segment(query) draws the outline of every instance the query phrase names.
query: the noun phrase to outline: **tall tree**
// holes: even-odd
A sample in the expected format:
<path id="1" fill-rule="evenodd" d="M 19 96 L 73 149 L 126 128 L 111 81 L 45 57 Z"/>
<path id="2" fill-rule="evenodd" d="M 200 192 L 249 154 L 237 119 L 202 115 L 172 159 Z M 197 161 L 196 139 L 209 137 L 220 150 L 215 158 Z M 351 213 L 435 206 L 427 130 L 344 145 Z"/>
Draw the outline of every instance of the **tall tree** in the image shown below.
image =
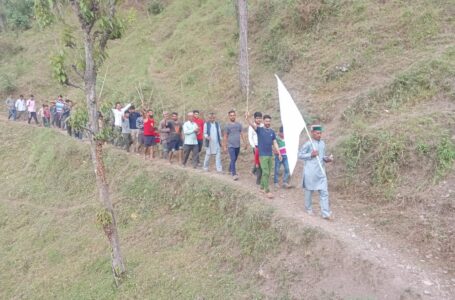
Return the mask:
<path id="1" fill-rule="evenodd" d="M 100 129 L 98 119 L 99 104 L 97 100 L 96 92 L 97 72 L 106 57 L 106 48 L 109 40 L 120 38 L 123 31 L 123 24 L 116 16 L 116 0 L 69 0 L 72 9 L 77 18 L 82 34 L 83 47 L 85 55 L 82 63 L 72 65 L 74 73 L 78 75 L 82 85 L 74 84 L 67 74 L 63 61 L 63 53 L 60 59 L 55 60 L 57 66 L 54 66 L 54 76 L 60 83 L 82 88 L 85 94 L 87 111 L 88 112 L 87 125 L 83 125 L 87 132 L 90 140 L 91 159 L 94 167 L 98 197 L 104 208 L 97 216 L 98 220 L 102 225 L 112 250 L 112 268 L 115 281 L 118 285 L 126 270 L 121 250 L 119 237 L 113 205 L 110 196 L 103 156 L 103 145 L 106 139 L 106 132 Z M 35 0 L 35 12 L 41 24 L 45 26 L 58 18 L 58 4 L 63 5 L 67 0 Z"/>
<path id="2" fill-rule="evenodd" d="M 239 44 L 240 48 L 239 55 L 239 71 L 240 87 L 243 95 L 247 95 L 246 96 L 248 100 L 249 94 L 249 73 L 248 50 L 248 9 L 247 0 L 237 0 L 236 9 L 238 13 L 239 37 Z"/>

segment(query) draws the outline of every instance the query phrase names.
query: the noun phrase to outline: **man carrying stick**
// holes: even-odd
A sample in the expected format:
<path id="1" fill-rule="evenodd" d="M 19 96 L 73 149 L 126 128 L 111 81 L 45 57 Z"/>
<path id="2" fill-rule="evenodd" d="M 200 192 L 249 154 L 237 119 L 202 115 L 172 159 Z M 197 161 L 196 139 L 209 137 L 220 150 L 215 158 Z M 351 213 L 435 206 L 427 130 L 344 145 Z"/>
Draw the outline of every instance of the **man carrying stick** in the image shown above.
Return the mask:
<path id="1" fill-rule="evenodd" d="M 331 162 L 333 161 L 333 157 L 325 156 L 325 144 L 323 140 L 321 140 L 322 134 L 322 129 L 321 125 L 311 125 L 311 139 L 304 144 L 301 148 L 298 155 L 299 159 L 304 160 L 303 188 L 305 189 L 305 209 L 308 214 L 313 215 L 312 204 L 312 195 L 314 191 L 318 191 L 320 196 L 321 217 L 328 220 L 333 219 L 329 204 L 329 197 L 327 179 L 324 167 L 324 163 Z"/>

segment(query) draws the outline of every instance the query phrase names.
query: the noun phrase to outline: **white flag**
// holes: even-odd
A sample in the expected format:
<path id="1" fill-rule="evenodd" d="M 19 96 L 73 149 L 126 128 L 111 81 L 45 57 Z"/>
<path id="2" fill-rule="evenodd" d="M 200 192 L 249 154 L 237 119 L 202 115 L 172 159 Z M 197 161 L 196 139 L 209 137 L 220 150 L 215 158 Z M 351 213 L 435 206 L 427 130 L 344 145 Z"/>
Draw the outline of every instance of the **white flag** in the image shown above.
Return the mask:
<path id="1" fill-rule="evenodd" d="M 291 96 L 284 85 L 281 81 L 277 75 L 274 76 L 277 78 L 278 86 L 278 90 L 280 107 L 281 119 L 285 141 L 286 152 L 289 164 L 290 174 L 292 175 L 298 159 L 299 143 L 299 138 L 302 131 L 306 125 L 304 120 L 299 110 Z"/>

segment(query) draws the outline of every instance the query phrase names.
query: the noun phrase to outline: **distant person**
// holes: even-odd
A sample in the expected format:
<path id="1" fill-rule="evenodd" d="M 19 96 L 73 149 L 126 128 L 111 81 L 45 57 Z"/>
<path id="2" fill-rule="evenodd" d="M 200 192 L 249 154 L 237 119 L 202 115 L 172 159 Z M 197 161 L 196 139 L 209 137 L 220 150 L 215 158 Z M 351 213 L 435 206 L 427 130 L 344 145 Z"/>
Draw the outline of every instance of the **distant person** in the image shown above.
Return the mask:
<path id="1" fill-rule="evenodd" d="M 225 125 L 224 136 L 224 151 L 228 151 L 230 159 L 229 171 L 235 181 L 239 179 L 236 168 L 236 162 L 238 158 L 240 151 L 240 146 L 241 138 L 245 145 L 245 149 L 247 148 L 247 144 L 244 136 L 242 130 L 242 125 L 238 122 L 236 122 L 236 111 L 232 110 L 228 112 L 229 122 Z"/>
<path id="2" fill-rule="evenodd" d="M 257 135 L 256 131 L 250 126 L 248 128 L 248 138 L 250 145 L 253 149 L 254 163 L 253 167 L 252 172 L 256 177 L 256 185 L 260 185 L 261 178 L 262 174 L 262 171 L 260 167 L 259 154 L 258 146 Z M 254 122 L 255 122 L 257 126 L 263 127 L 262 120 L 262 113 L 260 112 L 255 112 L 253 118 L 254 116 Z"/>
<path id="3" fill-rule="evenodd" d="M 28 123 L 29 125 L 32 118 L 34 119 L 36 124 L 40 124 L 39 123 L 37 119 L 36 108 L 36 102 L 33 95 L 30 95 L 30 98 L 27 100 L 26 105 L 29 116 L 28 117 Z"/>
<path id="4" fill-rule="evenodd" d="M 122 122 L 122 136 L 123 148 L 128 152 L 130 152 L 130 148 L 132 143 L 131 133 L 130 124 L 130 115 L 129 111 L 125 111 Z"/>
<path id="5" fill-rule="evenodd" d="M 51 118 L 51 125 L 52 127 L 56 127 L 57 125 L 57 117 L 56 106 L 56 102 L 51 100 L 49 110 L 50 110 Z"/>
<path id="6" fill-rule="evenodd" d="M 136 127 L 138 130 L 138 143 L 136 151 L 137 153 L 141 153 L 142 149 L 144 146 L 144 119 L 143 115 L 145 115 L 145 112 L 143 112 L 136 120 Z"/>
<path id="7" fill-rule="evenodd" d="M 129 119 L 131 134 L 133 152 L 137 153 L 138 152 L 139 144 L 139 136 L 140 130 L 137 126 L 137 119 L 142 115 L 138 112 L 137 112 L 134 105 L 129 106 Z"/>
<path id="8" fill-rule="evenodd" d="M 200 119 L 200 114 L 199 110 L 194 110 L 193 113 L 194 118 L 194 122 L 198 125 L 199 129 L 197 136 L 198 146 L 198 153 L 197 160 L 198 166 L 200 163 L 200 154 L 202 151 L 204 136 L 203 134 L 204 130 L 204 121 L 201 117 Z"/>
<path id="9" fill-rule="evenodd" d="M 38 112 L 38 117 L 41 118 L 44 127 L 50 128 L 50 121 L 51 115 L 49 107 L 47 104 L 43 104 L 39 111 Z"/>
<path id="10" fill-rule="evenodd" d="M 199 129 L 198 125 L 194 121 L 194 116 L 192 112 L 187 114 L 187 121 L 183 125 L 183 134 L 184 138 L 183 151 L 184 151 L 183 166 L 187 166 L 186 165 L 190 152 L 192 152 L 192 156 L 193 166 L 195 169 L 198 166 L 197 159 L 199 153 L 198 149 L 198 145 L 197 136 Z"/>
<path id="11" fill-rule="evenodd" d="M 117 146 L 121 146 L 121 142 L 122 122 L 124 113 L 128 110 L 131 105 L 131 103 L 127 104 L 126 106 L 122 107 L 122 105 L 120 102 L 116 102 L 115 106 L 112 110 L 113 115 L 114 119 L 114 145 Z"/>
<path id="12" fill-rule="evenodd" d="M 171 119 L 168 125 L 170 130 L 169 133 L 168 141 L 169 157 L 169 162 L 172 163 L 172 160 L 175 153 L 177 153 L 178 157 L 178 162 L 182 164 L 182 148 L 183 146 L 181 133 L 182 131 L 182 125 L 178 118 L 179 117 L 177 112 L 173 112 L 171 116 Z"/>
<path id="13" fill-rule="evenodd" d="M 305 160 L 303 175 L 303 187 L 305 191 L 305 209 L 308 214 L 313 215 L 312 204 L 312 195 L 314 191 L 318 191 L 320 198 L 321 215 L 323 219 L 332 220 L 332 213 L 330 209 L 328 188 L 328 184 L 324 166 L 326 162 L 332 162 L 334 158 L 325 156 L 325 142 L 321 140 L 322 134 L 322 126 L 318 124 L 311 126 L 311 133 L 313 141 L 307 141 L 301 148 L 298 155 L 299 159 Z"/>
<path id="14" fill-rule="evenodd" d="M 62 128 L 62 119 L 64 111 L 65 105 L 62 95 L 59 95 L 55 103 L 55 123 L 58 128 Z"/>
<path id="15" fill-rule="evenodd" d="M 69 119 L 71 114 L 72 106 L 73 104 L 71 100 L 65 98 L 63 110 L 61 117 L 61 128 L 67 130 L 69 136 L 73 135 L 72 134 L 72 129 L 70 124 L 69 123 Z"/>
<path id="16" fill-rule="evenodd" d="M 144 150 L 145 159 L 153 159 L 155 156 L 155 147 L 156 143 L 155 138 L 155 121 L 153 117 L 153 112 L 152 110 L 148 110 L 145 115 L 144 118 L 144 140 L 145 152 Z"/>
<path id="17" fill-rule="evenodd" d="M 222 172 L 221 154 L 222 144 L 222 136 L 221 132 L 220 125 L 216 120 L 216 117 L 214 113 L 210 113 L 208 117 L 208 121 L 204 124 L 204 132 L 205 144 L 206 152 L 203 167 L 204 171 L 208 171 L 210 158 L 211 156 L 215 156 L 215 163 L 217 172 Z"/>
<path id="18" fill-rule="evenodd" d="M 169 112 L 164 110 L 163 115 L 163 119 L 161 120 L 159 125 L 160 141 L 162 147 L 163 159 L 168 159 L 168 151 L 169 153 L 168 145 L 170 129 L 170 121 Z"/>
<path id="19" fill-rule="evenodd" d="M 285 144 L 283 129 L 282 125 L 279 130 L 278 135 L 276 139 L 282 159 L 279 159 L 278 153 L 275 154 L 274 180 L 274 184 L 277 189 L 279 186 L 279 173 L 282 165 L 284 170 L 282 184 L 282 188 L 289 188 L 292 186 L 289 184 L 290 172 L 288 160 Z"/>
<path id="20" fill-rule="evenodd" d="M 261 191 L 265 192 L 268 198 L 273 198 L 273 195 L 270 191 L 269 185 L 270 177 L 272 169 L 273 153 L 273 147 L 278 155 L 279 160 L 282 160 L 281 154 L 279 151 L 278 145 L 276 139 L 276 135 L 274 131 L 271 127 L 271 117 L 268 115 L 264 115 L 263 120 L 264 127 L 258 126 L 255 122 L 250 120 L 248 111 L 246 114 L 246 119 L 250 126 L 257 132 L 258 142 L 258 146 L 260 163 L 262 171 L 261 186 Z"/>
<path id="21" fill-rule="evenodd" d="M 16 111 L 15 102 L 16 102 L 12 97 L 12 95 L 11 95 L 5 100 L 5 104 L 7 108 L 8 112 L 8 120 L 13 119 L 13 121 L 16 120 Z"/>
<path id="22" fill-rule="evenodd" d="M 20 95 L 19 99 L 16 100 L 15 105 L 17 115 L 16 116 L 16 120 L 20 120 L 26 118 L 24 117 L 27 109 L 26 104 L 26 102 L 23 95 Z"/>

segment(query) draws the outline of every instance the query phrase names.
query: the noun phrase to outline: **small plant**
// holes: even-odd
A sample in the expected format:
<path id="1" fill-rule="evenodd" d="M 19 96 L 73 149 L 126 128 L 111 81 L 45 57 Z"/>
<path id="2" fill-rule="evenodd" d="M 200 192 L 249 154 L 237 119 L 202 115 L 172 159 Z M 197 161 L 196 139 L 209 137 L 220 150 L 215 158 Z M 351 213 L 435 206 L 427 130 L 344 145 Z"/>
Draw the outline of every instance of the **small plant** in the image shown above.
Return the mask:
<path id="1" fill-rule="evenodd" d="M 444 176 L 448 171 L 452 169 L 453 163 L 455 160 L 455 144 L 447 137 L 442 137 L 440 142 L 437 146 L 436 151 L 436 163 L 437 167 L 436 172 L 437 178 Z"/>
<path id="2" fill-rule="evenodd" d="M 417 152 L 421 155 L 428 155 L 430 152 L 430 146 L 427 144 L 423 142 L 418 142 L 416 148 Z"/>
<path id="3" fill-rule="evenodd" d="M 150 0 L 148 4 L 148 12 L 152 14 L 153 15 L 157 15 L 161 13 L 164 9 L 164 5 L 162 1 L 160 0 Z"/>
<path id="4" fill-rule="evenodd" d="M 102 226 L 104 228 L 112 224 L 113 221 L 112 216 L 106 209 L 103 209 L 96 213 L 96 222 Z"/>
<path id="5" fill-rule="evenodd" d="M 1 74 L 0 77 L 0 93 L 6 94 L 10 94 L 14 92 L 16 90 L 16 86 L 12 77 L 6 74 Z"/>

